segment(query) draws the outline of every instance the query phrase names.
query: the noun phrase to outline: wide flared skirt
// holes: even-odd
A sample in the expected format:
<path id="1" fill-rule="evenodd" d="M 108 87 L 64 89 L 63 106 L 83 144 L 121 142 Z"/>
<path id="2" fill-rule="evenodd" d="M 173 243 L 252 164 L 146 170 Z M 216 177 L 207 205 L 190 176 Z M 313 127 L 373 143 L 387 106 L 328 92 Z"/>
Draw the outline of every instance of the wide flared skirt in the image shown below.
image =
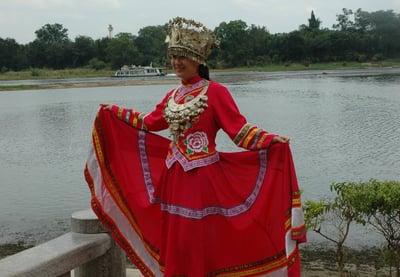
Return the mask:
<path id="1" fill-rule="evenodd" d="M 85 177 L 89 186 L 92 198 L 91 203 L 93 210 L 144 276 L 187 276 L 191 277 L 216 276 L 300 276 L 300 267 L 298 244 L 306 240 L 303 214 L 301 208 L 300 195 L 290 150 L 289 144 L 275 144 L 267 150 L 220 153 L 220 160 L 214 164 L 185 171 L 177 161 L 169 169 L 164 165 L 170 141 L 158 135 L 136 129 L 119 120 L 108 111 L 100 110 L 95 121 L 89 154 L 85 169 Z"/>

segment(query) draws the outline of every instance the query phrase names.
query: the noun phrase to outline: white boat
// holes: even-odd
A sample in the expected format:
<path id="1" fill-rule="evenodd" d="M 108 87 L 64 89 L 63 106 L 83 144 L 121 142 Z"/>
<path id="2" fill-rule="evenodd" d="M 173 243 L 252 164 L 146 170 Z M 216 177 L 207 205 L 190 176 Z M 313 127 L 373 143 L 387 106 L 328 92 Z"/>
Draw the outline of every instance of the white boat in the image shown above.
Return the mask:
<path id="1" fill-rule="evenodd" d="M 136 65 L 128 66 L 124 65 L 126 66 L 121 67 L 121 69 L 116 71 L 113 77 L 144 77 L 161 76 L 165 76 L 165 73 L 164 73 L 162 68 L 157 67 L 153 67 L 151 63 L 149 66 L 134 66 Z"/>

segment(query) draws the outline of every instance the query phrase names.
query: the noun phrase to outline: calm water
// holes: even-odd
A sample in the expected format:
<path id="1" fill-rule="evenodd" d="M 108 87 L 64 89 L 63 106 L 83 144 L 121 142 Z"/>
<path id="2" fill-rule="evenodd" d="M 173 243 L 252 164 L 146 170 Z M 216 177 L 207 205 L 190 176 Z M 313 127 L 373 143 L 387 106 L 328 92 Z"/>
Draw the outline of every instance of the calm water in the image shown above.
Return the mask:
<path id="1" fill-rule="evenodd" d="M 373 178 L 384 180 L 400 180 L 400 74 L 370 76 L 354 74 L 345 76 L 320 74 L 314 75 L 291 74 L 287 77 L 259 73 L 249 81 L 245 74 L 218 77 L 231 91 L 242 112 L 250 121 L 272 132 L 290 135 L 292 149 L 300 185 L 304 191 L 303 199 L 317 200 L 329 194 L 329 187 L 332 182 L 366 180 Z M 89 192 L 82 175 L 93 122 L 99 103 L 110 102 L 148 112 L 173 85 L 153 85 L 148 86 L 110 87 L 0 92 L 0 244 L 20 240 L 36 243 L 55 237 L 69 230 L 69 216 L 75 211 L 89 209 Z M 217 137 L 220 151 L 233 151 L 237 150 L 225 135 Z"/>

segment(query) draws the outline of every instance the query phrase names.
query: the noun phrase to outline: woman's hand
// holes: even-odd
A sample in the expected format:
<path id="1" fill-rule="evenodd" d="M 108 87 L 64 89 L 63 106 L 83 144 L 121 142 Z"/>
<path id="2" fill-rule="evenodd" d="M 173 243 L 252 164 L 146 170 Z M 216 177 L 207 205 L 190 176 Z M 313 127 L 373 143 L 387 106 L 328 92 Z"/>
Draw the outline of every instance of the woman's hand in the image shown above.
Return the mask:
<path id="1" fill-rule="evenodd" d="M 111 110 L 113 105 L 114 104 L 107 103 L 103 103 L 99 105 L 101 106 L 99 107 L 101 107 L 106 110 Z"/>
<path id="2" fill-rule="evenodd" d="M 290 139 L 288 136 L 281 135 L 277 135 L 272 139 L 272 143 L 278 143 L 276 142 L 283 143 L 289 143 Z"/>

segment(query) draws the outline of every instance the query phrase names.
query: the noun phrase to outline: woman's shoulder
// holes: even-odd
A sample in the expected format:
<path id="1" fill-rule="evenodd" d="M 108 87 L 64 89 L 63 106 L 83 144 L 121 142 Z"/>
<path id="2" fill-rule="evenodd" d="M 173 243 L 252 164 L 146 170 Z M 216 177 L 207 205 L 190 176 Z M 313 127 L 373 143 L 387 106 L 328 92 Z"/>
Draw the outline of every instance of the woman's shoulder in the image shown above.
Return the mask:
<path id="1" fill-rule="evenodd" d="M 209 82 L 209 86 L 214 88 L 218 88 L 227 90 L 227 88 L 222 84 L 218 82 L 211 80 Z"/>
<path id="2" fill-rule="evenodd" d="M 222 97 L 226 95 L 229 95 L 230 97 L 230 93 L 227 87 L 220 83 L 215 81 L 210 81 L 209 84 L 209 88 L 207 93 L 209 96 L 213 96 Z"/>

